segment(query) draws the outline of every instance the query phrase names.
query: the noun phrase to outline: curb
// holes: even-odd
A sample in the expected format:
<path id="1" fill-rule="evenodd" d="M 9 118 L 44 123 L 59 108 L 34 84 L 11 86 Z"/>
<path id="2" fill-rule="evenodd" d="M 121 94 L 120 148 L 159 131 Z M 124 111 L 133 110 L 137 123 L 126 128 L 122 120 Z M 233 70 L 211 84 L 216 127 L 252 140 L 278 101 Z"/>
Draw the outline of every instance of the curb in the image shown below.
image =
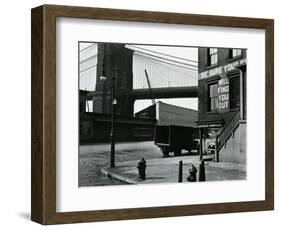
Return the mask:
<path id="1" fill-rule="evenodd" d="M 136 184 L 140 181 L 133 180 L 129 178 L 113 172 L 110 172 L 110 168 L 111 167 L 107 166 L 101 169 L 101 174 L 102 172 L 105 176 L 113 178 L 126 183 L 131 184 Z"/>
<path id="2" fill-rule="evenodd" d="M 110 178 L 114 178 L 115 179 L 123 182 L 129 184 L 141 184 L 142 181 L 137 178 L 139 177 L 130 178 L 121 174 L 117 172 L 113 172 L 116 170 L 110 168 L 110 166 L 106 166 L 101 169 L 101 173 Z M 205 161 L 205 165 L 208 166 L 220 168 L 227 170 L 237 170 L 242 172 L 246 172 L 246 166 L 245 164 L 241 164 L 228 162 L 219 162 Z M 195 161 L 197 162 L 184 163 L 184 165 L 194 165 L 197 167 L 199 167 L 200 163 L 200 161 Z M 125 163 L 124 161 L 123 164 Z"/>
<path id="3" fill-rule="evenodd" d="M 246 165 L 244 164 L 235 163 L 227 162 L 206 162 L 206 166 L 207 165 L 214 167 L 217 167 L 228 170 L 236 170 L 244 172 L 246 172 Z"/>

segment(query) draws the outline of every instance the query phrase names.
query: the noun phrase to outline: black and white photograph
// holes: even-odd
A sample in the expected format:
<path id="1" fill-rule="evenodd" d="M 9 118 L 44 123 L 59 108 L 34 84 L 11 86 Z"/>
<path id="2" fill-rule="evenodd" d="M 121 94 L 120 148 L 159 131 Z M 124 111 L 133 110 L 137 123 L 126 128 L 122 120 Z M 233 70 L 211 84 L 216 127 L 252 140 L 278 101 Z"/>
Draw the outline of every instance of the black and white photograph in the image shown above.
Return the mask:
<path id="1" fill-rule="evenodd" d="M 234 48 L 200 47 L 153 45 L 112 43 L 81 41 L 78 43 L 79 83 L 79 187 L 92 186 L 142 184 L 177 183 L 204 182 L 236 180 L 246 180 L 246 161 L 247 157 L 246 146 L 247 109 L 246 98 L 246 49 Z"/>

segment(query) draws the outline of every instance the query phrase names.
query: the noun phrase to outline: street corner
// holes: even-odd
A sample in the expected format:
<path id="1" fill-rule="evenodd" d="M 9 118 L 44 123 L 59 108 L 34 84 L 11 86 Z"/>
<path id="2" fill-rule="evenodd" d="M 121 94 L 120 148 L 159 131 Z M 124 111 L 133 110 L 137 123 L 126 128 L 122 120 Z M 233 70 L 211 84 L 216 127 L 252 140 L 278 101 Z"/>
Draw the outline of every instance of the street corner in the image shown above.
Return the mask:
<path id="1" fill-rule="evenodd" d="M 127 184 L 137 184 L 142 181 L 138 176 L 137 167 L 133 167 L 128 165 L 124 165 L 117 165 L 113 168 L 112 168 L 109 166 L 107 166 L 101 169 L 101 173 L 108 177 L 108 178 L 112 178 L 126 183 Z"/>
<path id="2" fill-rule="evenodd" d="M 184 161 L 183 167 L 186 173 L 193 163 L 197 166 L 199 165 L 199 162 L 194 156 L 190 157 L 183 156 L 185 157 L 162 158 L 158 159 L 147 159 L 143 166 L 141 160 L 128 161 L 117 164 L 114 168 L 107 166 L 101 169 L 101 172 L 108 177 L 116 179 L 125 182 L 129 184 L 145 184 L 174 183 L 178 183 L 178 178 L 179 162 Z"/>
<path id="3" fill-rule="evenodd" d="M 242 172 L 246 172 L 247 166 L 246 168 L 246 164 L 237 163 L 233 162 L 219 162 L 209 161 L 205 161 L 205 164 L 209 166 L 214 167 L 221 168 L 225 170 L 234 170 Z"/>
<path id="4" fill-rule="evenodd" d="M 236 163 L 222 162 L 207 162 L 205 163 L 206 175 L 206 181 L 221 181 L 240 180 L 245 180 L 247 175 L 246 172 L 246 165 Z"/>
<path id="5" fill-rule="evenodd" d="M 174 162 L 170 162 L 170 164 L 167 164 L 167 159 L 164 164 L 163 159 L 154 160 L 150 159 L 145 165 L 141 166 L 139 161 L 129 161 L 118 164 L 113 168 L 107 166 L 101 169 L 101 172 L 109 178 L 113 178 L 119 180 L 128 184 L 145 184 L 162 183 L 175 181 L 173 177 L 176 177 L 176 171 L 171 173 L 169 168 L 174 167 Z"/>

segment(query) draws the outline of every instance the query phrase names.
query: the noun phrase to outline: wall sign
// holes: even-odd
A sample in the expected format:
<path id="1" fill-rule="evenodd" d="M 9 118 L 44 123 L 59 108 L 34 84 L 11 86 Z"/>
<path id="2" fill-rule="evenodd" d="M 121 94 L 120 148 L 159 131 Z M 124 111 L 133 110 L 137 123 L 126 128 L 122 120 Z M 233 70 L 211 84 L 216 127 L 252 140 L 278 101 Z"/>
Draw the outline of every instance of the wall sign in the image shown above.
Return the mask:
<path id="1" fill-rule="evenodd" d="M 228 78 L 224 78 L 218 81 L 218 112 L 220 112 L 220 113 L 229 111 L 229 82 Z"/>
<path id="2" fill-rule="evenodd" d="M 203 124 L 198 124 L 198 128 L 221 128 L 222 127 L 222 123 L 207 123 Z"/>
<path id="3" fill-rule="evenodd" d="M 206 71 L 199 73 L 198 79 L 201 80 L 206 79 L 213 76 L 220 74 L 226 73 L 233 70 L 238 66 L 246 64 L 246 59 L 240 59 L 242 60 L 238 60 L 223 66 L 220 66 Z"/>

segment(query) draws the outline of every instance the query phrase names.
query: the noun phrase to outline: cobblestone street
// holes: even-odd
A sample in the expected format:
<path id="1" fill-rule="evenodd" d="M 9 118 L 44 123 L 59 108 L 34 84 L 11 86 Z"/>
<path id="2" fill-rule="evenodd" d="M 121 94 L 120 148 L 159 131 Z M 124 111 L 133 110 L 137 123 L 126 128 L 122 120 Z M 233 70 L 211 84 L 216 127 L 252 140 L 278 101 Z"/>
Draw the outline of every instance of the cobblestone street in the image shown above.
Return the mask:
<path id="1" fill-rule="evenodd" d="M 80 146 L 79 171 L 79 186 L 90 186 L 107 185 L 124 184 L 126 183 L 115 179 L 111 179 L 107 177 L 101 173 L 101 168 L 109 165 L 110 153 L 110 144 L 96 144 L 94 145 L 84 145 Z M 116 144 L 116 152 L 115 156 L 116 166 L 120 162 L 138 160 L 144 157 L 145 159 L 162 158 L 162 154 L 158 147 L 154 145 L 153 141 L 148 141 L 144 142 L 117 143 Z"/>

